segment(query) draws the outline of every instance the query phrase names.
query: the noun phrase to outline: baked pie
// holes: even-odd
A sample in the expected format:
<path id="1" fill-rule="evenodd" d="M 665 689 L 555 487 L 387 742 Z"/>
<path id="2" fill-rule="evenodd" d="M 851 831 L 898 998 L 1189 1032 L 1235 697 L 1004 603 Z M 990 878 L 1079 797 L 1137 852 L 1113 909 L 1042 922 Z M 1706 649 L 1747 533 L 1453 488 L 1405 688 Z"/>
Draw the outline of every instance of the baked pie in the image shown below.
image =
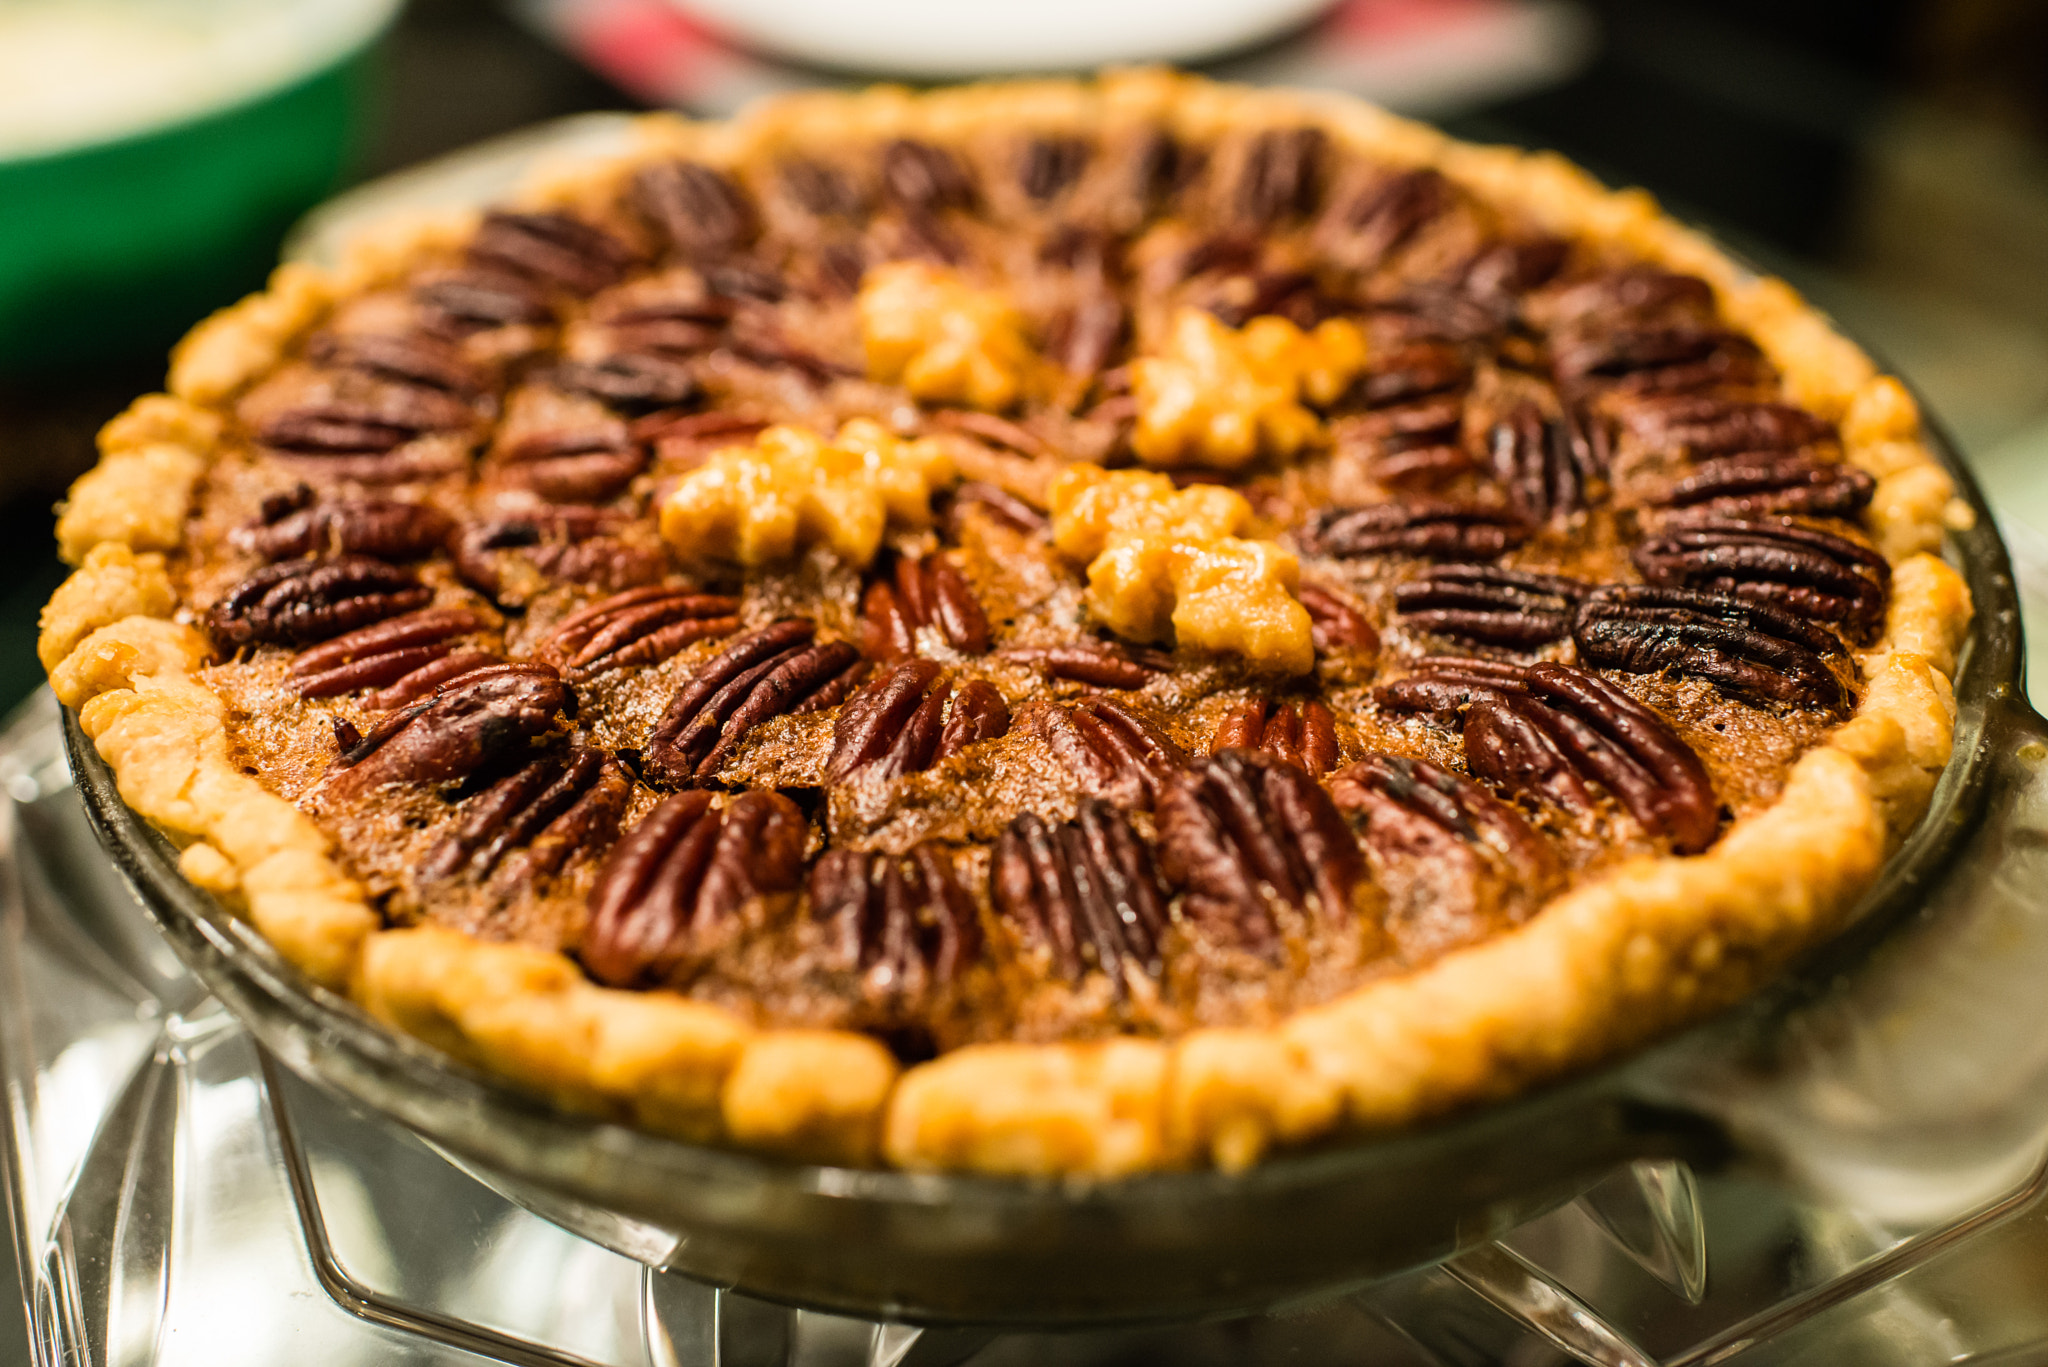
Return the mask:
<path id="1" fill-rule="evenodd" d="M 1938 546 L 1962 506 L 1921 442 L 1915 403 L 1781 282 L 1754 278 L 1636 192 L 1609 193 L 1557 157 L 1462 145 L 1358 103 L 1140 72 L 1066 82 L 787 97 L 725 126 L 645 118 L 627 156 L 554 169 L 511 206 L 391 225 L 333 270 L 293 263 L 178 346 L 167 386 L 110 423 L 57 528 L 74 573 L 45 611 L 41 657 L 134 807 L 180 843 L 185 875 L 238 909 L 305 975 L 392 1026 L 576 1109 L 699 1140 L 840 1163 L 1087 1176 L 1215 1163 L 1417 1121 L 1562 1075 L 1730 1001 L 1840 923 L 1925 806 L 1953 733 L 1950 679 L 1971 607 Z"/>

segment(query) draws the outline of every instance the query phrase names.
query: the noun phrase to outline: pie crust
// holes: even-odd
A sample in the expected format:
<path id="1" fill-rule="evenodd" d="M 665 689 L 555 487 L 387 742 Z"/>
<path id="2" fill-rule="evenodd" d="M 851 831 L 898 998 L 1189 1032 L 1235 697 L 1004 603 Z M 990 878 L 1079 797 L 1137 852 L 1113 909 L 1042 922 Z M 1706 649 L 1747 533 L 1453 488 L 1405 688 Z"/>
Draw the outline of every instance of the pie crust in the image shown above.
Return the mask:
<path id="1" fill-rule="evenodd" d="M 475 213 L 397 223 L 359 243 L 338 269 L 284 264 L 265 290 L 205 320 L 174 351 L 166 393 L 143 397 L 100 433 L 101 463 L 73 486 L 57 527 L 61 554 L 77 568 L 44 609 L 39 652 L 57 693 L 115 772 L 124 801 L 182 846 L 181 870 L 245 917 L 315 984 L 345 993 L 377 1020 L 573 1109 L 700 1141 L 819 1161 L 1022 1175 L 1114 1175 L 1204 1165 L 1240 1170 L 1272 1151 L 1400 1126 L 1512 1094 L 1626 1050 L 1745 995 L 1797 951 L 1835 932 L 1919 817 L 1950 754 L 1954 715 L 1950 681 L 1972 609 L 1962 579 L 1938 556 L 1944 530 L 1969 516 L 1922 440 L 1915 401 L 1781 281 L 1755 277 L 1637 191 L 1609 191 L 1557 156 L 1467 145 L 1349 98 L 1232 87 L 1144 70 L 1084 83 L 1044 82 L 783 97 L 727 125 L 644 117 L 632 152 L 615 162 L 557 167 L 535 178 L 520 207 L 569 210 L 609 201 L 638 167 L 677 156 L 720 167 L 807 145 L 914 136 L 942 145 L 987 131 L 1090 128 L 1108 121 L 1150 121 L 1195 144 L 1226 130 L 1319 127 L 1335 146 L 1393 167 L 1432 167 L 1483 201 L 1543 230 L 1707 280 L 1724 323 L 1751 338 L 1780 374 L 1785 398 L 1838 425 L 1844 459 L 1876 480 L 1861 528 L 1891 563 L 1892 589 L 1880 632 L 1855 651 L 1861 695 L 1852 713 L 1792 763 L 1776 801 L 1733 822 L 1703 854 L 1633 857 L 1576 884 L 1515 927 L 1262 1026 L 1196 1028 L 1173 1037 L 969 1044 L 907 1067 L 875 1037 L 849 1030 L 766 1027 L 673 991 L 602 987 L 565 953 L 485 940 L 434 925 L 390 927 L 321 826 L 233 762 L 231 709 L 199 676 L 215 650 L 174 587 L 173 572 L 231 400 L 265 376 L 339 301 L 395 280 L 424 254 L 453 252 L 477 230 Z"/>

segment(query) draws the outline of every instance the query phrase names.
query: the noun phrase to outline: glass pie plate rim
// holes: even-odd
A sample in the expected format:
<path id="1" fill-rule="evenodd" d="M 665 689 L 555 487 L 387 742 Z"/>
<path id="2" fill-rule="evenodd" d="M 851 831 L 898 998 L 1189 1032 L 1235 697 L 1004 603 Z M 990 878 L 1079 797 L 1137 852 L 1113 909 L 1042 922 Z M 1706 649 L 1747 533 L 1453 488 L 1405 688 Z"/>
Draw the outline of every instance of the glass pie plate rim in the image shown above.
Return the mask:
<path id="1" fill-rule="evenodd" d="M 1966 833 L 2004 756 L 2048 728 L 2023 701 L 2018 601 L 2006 550 L 1981 495 L 1945 434 L 1929 421 L 1927 439 L 1976 519 L 1949 540 L 1977 607 L 1957 676 L 1955 752 L 1924 817 L 1870 888 L 1853 922 L 1737 1005 L 1575 1075 L 1418 1127 L 1274 1156 L 1245 1173 L 1164 1172 L 1099 1183 L 808 1165 L 666 1137 L 564 1109 L 375 1022 L 345 997 L 309 982 L 250 926 L 179 874 L 172 845 L 121 802 L 112 774 L 66 711 L 64 743 L 93 828 L 179 956 L 287 1067 L 415 1130 L 525 1206 L 642 1260 L 776 1300 L 932 1322 L 1107 1323 L 1257 1308 L 1449 1256 L 1561 1202 L 1618 1162 L 1667 1156 L 1712 1161 L 1732 1144 L 1714 1118 L 1694 1112 L 1658 1080 L 1681 1060 L 1732 1055 L 1769 1036 L 1774 1022 L 1844 977 L 1919 905 Z M 1037 1288 L 1004 1289 L 1016 1277 L 1050 1279 Z"/>

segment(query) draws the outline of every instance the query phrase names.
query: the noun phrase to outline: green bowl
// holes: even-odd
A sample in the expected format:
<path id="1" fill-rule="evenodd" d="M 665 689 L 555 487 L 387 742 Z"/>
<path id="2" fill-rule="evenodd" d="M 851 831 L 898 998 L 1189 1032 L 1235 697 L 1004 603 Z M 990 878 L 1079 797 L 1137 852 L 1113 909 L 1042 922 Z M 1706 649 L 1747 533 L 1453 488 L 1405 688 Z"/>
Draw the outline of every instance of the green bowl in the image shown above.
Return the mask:
<path id="1" fill-rule="evenodd" d="M 26 373 L 144 349 L 161 349 L 200 316 L 260 284 L 287 226 L 336 187 L 363 139 L 370 104 L 369 59 L 384 26 L 378 24 L 362 42 L 291 82 L 202 115 L 114 140 L 0 164 L 0 372 Z"/>

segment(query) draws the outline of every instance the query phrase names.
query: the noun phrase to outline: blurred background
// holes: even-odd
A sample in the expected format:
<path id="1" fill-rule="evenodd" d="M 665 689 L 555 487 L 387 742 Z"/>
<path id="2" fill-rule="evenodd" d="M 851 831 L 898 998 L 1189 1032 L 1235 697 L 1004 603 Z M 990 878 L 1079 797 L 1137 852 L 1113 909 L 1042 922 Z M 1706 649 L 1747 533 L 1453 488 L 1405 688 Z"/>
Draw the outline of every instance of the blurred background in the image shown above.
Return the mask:
<path id="1" fill-rule="evenodd" d="M 1227 78 L 1345 88 L 1474 138 L 1559 149 L 1612 182 L 1648 185 L 1670 208 L 1795 283 L 1916 384 L 1992 489 L 2022 560 L 2047 569 L 2048 473 L 2048 6 L 2024 0 L 1341 0 L 1036 0 L 1029 4 L 754 0 L 0 0 L 0 704 L 12 705 L 41 680 L 32 649 L 36 610 L 64 573 L 51 550 L 51 504 L 93 459 L 92 433 L 136 394 L 160 385 L 168 346 L 193 320 L 260 284 L 295 219 L 335 191 L 535 123 L 585 111 L 667 105 L 718 115 L 772 90 L 882 76 L 932 77 L 1021 62 L 1043 70 L 1102 58 L 1174 58 Z M 0 1250 L 0 1364 L 20 1359 L 19 1309 Z"/>
<path id="2" fill-rule="evenodd" d="M 31 648 L 35 609 L 62 574 L 50 551 L 50 504 L 92 459 L 91 433 L 133 395 L 160 384 L 167 347 L 190 322 L 260 283 L 293 219 L 332 191 L 540 121 L 588 110 L 670 105 L 718 115 L 772 90 L 883 75 L 933 76 L 1019 61 L 1046 69 L 1103 56 L 1170 56 L 1230 78 L 1347 88 L 1470 137 L 1557 148 L 1613 182 L 1648 185 L 1673 209 L 1799 285 L 1917 384 L 2012 510 L 2048 526 L 2048 486 L 2030 501 L 2024 473 L 2048 452 L 2048 7 L 2029 0 L 1340 0 L 1059 0 L 966 6 L 917 0 L 858 6 L 788 0 L 0 0 L 0 702 L 12 703 L 40 681 Z"/>

